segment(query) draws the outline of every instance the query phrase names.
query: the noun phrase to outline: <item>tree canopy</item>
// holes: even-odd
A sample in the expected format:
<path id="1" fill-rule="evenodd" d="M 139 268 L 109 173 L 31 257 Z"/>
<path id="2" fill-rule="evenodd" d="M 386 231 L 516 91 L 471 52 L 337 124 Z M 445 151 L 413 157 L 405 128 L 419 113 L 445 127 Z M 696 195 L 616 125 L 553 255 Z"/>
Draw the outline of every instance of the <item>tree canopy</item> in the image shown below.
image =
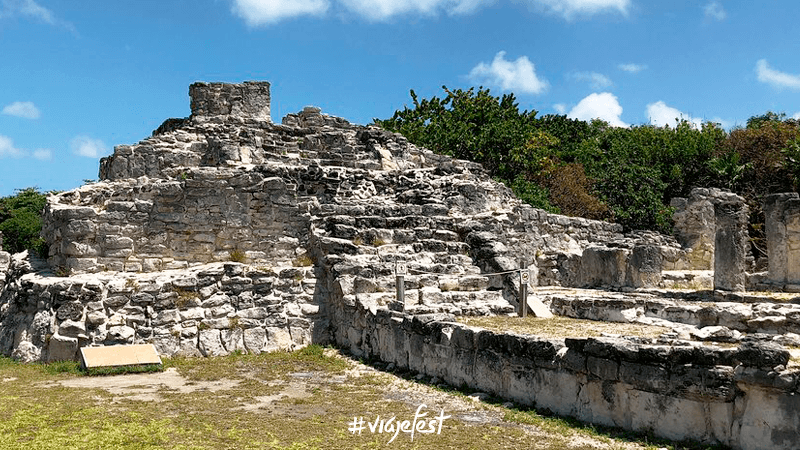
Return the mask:
<path id="1" fill-rule="evenodd" d="M 398 111 L 389 119 L 376 121 L 381 127 L 404 134 L 411 142 L 440 153 L 481 163 L 495 178 L 509 186 L 524 202 L 554 212 L 621 223 L 627 230 L 646 229 L 670 232 L 672 211 L 668 204 L 673 197 L 687 196 L 693 187 L 717 187 L 733 190 L 746 198 L 753 212 L 751 233 L 758 240 L 758 222 L 764 220 L 760 205 L 765 194 L 797 190 L 800 183 L 800 123 L 782 113 L 769 112 L 749 119 L 746 126 L 727 132 L 718 124 L 706 122 L 700 128 L 687 121 L 676 121 L 674 126 L 659 127 L 646 125 L 618 128 L 600 120 L 587 122 L 560 115 L 537 116 L 538 111 L 521 111 L 513 94 L 493 95 L 484 87 L 452 90 L 443 86 L 444 96 L 421 99 L 411 90 L 412 106 Z"/>

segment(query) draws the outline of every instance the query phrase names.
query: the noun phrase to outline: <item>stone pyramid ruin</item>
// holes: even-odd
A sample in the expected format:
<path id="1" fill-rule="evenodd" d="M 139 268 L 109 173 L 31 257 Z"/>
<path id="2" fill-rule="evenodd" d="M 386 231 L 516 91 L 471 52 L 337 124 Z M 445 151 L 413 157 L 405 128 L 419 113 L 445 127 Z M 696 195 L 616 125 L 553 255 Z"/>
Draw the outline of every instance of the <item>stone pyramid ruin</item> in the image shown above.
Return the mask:
<path id="1" fill-rule="evenodd" d="M 272 123 L 269 82 L 197 83 L 190 86 L 191 116 L 166 121 L 138 144 L 117 146 L 100 164 L 100 181 L 48 197 L 42 234 L 50 248 L 48 258 L 0 252 L 0 354 L 28 362 L 76 359 L 81 347 L 152 343 L 161 355 L 208 356 L 298 348 L 311 343 L 334 344 L 357 356 L 379 359 L 400 367 L 585 421 L 745 449 L 789 449 L 800 440 L 800 373 L 789 365 L 790 353 L 779 344 L 800 345 L 800 305 L 791 300 L 744 292 L 746 288 L 793 290 L 800 266 L 793 250 L 800 201 L 792 195 L 770 199 L 768 236 L 773 236 L 769 273 L 747 273 L 746 210 L 740 196 L 712 189 L 696 189 L 688 199 L 675 199 L 676 237 L 649 232 L 624 233 L 621 225 L 547 213 L 524 204 L 477 164 L 436 154 L 380 127 L 355 125 L 311 107 Z M 620 337 L 549 339 L 488 331 L 457 323 L 458 316 L 515 315 L 520 311 L 520 270 L 529 270 L 532 294 L 559 316 L 656 324 L 673 329 L 657 340 Z M 709 341 L 723 341 L 739 347 L 708 346 Z"/>

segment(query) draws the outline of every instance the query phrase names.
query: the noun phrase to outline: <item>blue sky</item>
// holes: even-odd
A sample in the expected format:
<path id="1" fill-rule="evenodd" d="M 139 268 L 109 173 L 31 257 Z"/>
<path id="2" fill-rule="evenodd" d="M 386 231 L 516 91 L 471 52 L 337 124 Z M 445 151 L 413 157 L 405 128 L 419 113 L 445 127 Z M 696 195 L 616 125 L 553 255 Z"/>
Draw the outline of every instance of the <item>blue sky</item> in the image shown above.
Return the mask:
<path id="1" fill-rule="evenodd" d="M 252 0 L 81 0 L 0 0 L 0 195 L 11 195 L 16 188 L 36 186 L 44 190 L 67 190 L 97 177 L 99 157 L 111 154 L 114 145 L 134 143 L 148 136 L 165 118 L 189 116 L 188 85 L 195 81 L 223 81 L 266 80 L 272 83 L 272 116 L 274 121 L 309 104 L 319 106 L 326 112 L 362 124 L 388 116 L 410 102 L 409 88 L 424 97 L 442 94 L 441 85 L 454 88 L 484 85 L 497 94 L 514 91 L 522 109 L 564 114 L 583 119 L 600 117 L 618 126 L 673 123 L 676 115 L 698 123 L 709 119 L 730 128 L 769 110 L 800 117 L 800 72 L 799 3 L 795 0 L 746 1 L 720 0 Z"/>

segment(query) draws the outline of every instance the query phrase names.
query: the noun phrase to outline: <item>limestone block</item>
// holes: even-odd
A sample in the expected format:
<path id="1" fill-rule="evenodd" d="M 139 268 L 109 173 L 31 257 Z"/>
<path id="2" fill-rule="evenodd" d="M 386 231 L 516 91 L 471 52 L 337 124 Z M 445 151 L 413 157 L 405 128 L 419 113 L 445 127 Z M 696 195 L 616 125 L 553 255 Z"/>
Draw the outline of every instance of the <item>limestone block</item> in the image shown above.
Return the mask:
<path id="1" fill-rule="evenodd" d="M 79 346 L 78 345 L 78 339 L 74 337 L 68 337 L 57 334 L 51 337 L 48 343 L 47 350 L 47 362 L 60 361 L 66 361 L 77 360 L 78 356 L 77 354 Z"/>
<path id="2" fill-rule="evenodd" d="M 800 199 L 793 198 L 786 201 L 784 205 L 784 220 L 786 236 L 785 242 L 786 260 L 786 284 L 800 284 Z"/>
<path id="3" fill-rule="evenodd" d="M 266 327 L 266 343 L 262 350 L 263 351 L 289 350 L 294 346 L 288 328 L 278 327 Z"/>
<path id="4" fill-rule="evenodd" d="M 715 205 L 716 234 L 715 239 L 714 274 L 714 289 L 733 291 L 744 291 L 746 287 L 745 267 L 746 263 L 747 248 L 749 237 L 747 230 L 748 218 L 748 209 L 742 197 L 732 201 L 721 202 Z"/>
<path id="5" fill-rule="evenodd" d="M 107 343 L 111 343 L 124 344 L 132 343 L 135 332 L 134 328 L 127 326 L 113 326 L 108 328 L 108 334 L 106 339 Z"/>
<path id="6" fill-rule="evenodd" d="M 231 353 L 235 351 L 246 351 L 247 349 L 244 342 L 244 330 L 241 328 L 234 328 L 230 329 L 224 329 L 220 331 L 220 338 L 227 352 Z"/>
<path id="7" fill-rule="evenodd" d="M 86 326 L 84 322 L 80 321 L 64 320 L 59 324 L 58 329 L 58 334 L 65 337 L 72 337 L 77 338 L 79 337 L 86 338 Z"/>
<path id="8" fill-rule="evenodd" d="M 243 341 L 245 349 L 250 353 L 258 353 L 262 351 L 265 346 L 267 334 L 264 328 L 257 327 L 259 328 L 248 328 L 243 331 Z"/>
<path id="9" fill-rule="evenodd" d="M 208 329 L 204 330 L 200 330 L 198 340 L 198 348 L 203 356 L 220 356 L 228 354 L 221 341 L 221 334 L 219 329 Z"/>
<path id="10" fill-rule="evenodd" d="M 194 307 L 179 311 L 181 321 L 192 320 L 200 320 L 204 319 L 206 315 L 205 313 L 205 309 L 201 307 Z"/>
<path id="11" fill-rule="evenodd" d="M 662 274 L 663 260 L 662 253 L 659 247 L 654 245 L 640 245 L 633 248 L 627 269 L 626 280 L 626 285 L 639 288 L 642 287 L 658 287 L 662 280 Z"/>
<path id="12" fill-rule="evenodd" d="M 87 314 L 87 324 L 94 327 L 101 325 L 106 322 L 107 318 L 106 314 L 102 311 L 92 311 Z"/>
<path id="13" fill-rule="evenodd" d="M 162 356 L 166 356 L 171 357 L 179 355 L 181 352 L 181 347 L 180 345 L 181 341 L 179 336 L 174 336 L 169 334 L 156 335 L 152 340 L 152 343 L 156 349 L 157 353 Z"/>
<path id="14" fill-rule="evenodd" d="M 99 246 L 93 243 L 64 240 L 61 245 L 61 253 L 66 256 L 81 257 L 86 257 L 97 256 L 100 254 L 100 250 Z"/>
<path id="15" fill-rule="evenodd" d="M 798 198 L 798 194 L 793 192 L 791 193 L 784 193 L 767 195 L 764 200 L 765 230 L 767 242 L 767 247 L 769 278 L 770 282 L 781 284 L 785 284 L 787 280 L 788 259 L 787 248 L 787 232 L 784 213 L 785 214 L 786 201 Z"/>

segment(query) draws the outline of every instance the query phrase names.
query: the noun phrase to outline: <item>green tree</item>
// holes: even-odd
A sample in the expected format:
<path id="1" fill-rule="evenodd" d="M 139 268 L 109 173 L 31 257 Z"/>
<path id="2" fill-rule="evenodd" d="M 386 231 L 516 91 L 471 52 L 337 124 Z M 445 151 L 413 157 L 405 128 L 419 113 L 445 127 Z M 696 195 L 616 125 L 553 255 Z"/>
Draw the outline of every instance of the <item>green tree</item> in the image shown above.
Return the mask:
<path id="1" fill-rule="evenodd" d="M 35 187 L 16 190 L 16 195 L 0 198 L 0 230 L 3 234 L 3 250 L 15 253 L 30 249 L 35 250 L 40 256 L 47 257 L 46 245 L 40 234 L 42 227 L 42 212 L 46 203 L 46 195 L 42 193 Z"/>

